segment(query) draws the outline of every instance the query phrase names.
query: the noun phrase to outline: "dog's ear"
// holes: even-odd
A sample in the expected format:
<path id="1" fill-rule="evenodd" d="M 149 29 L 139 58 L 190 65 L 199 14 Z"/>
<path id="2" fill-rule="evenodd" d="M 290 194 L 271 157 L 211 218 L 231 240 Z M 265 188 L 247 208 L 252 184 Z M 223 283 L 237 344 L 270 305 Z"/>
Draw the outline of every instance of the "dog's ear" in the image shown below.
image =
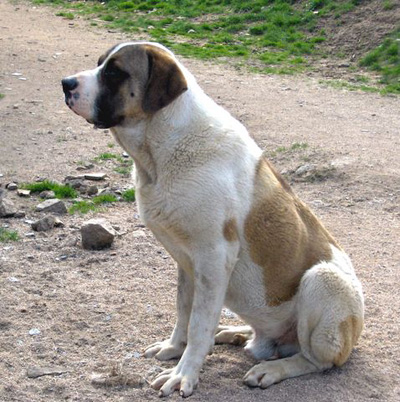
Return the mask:
<path id="1" fill-rule="evenodd" d="M 116 47 L 120 45 L 118 44 L 112 47 L 99 57 L 97 64 L 97 66 L 98 66 L 102 65 L 107 58 Z"/>
<path id="2" fill-rule="evenodd" d="M 164 50 L 148 46 L 146 49 L 148 60 L 148 79 L 142 103 L 143 110 L 147 113 L 154 113 L 169 104 L 188 89 L 186 80 L 181 70 L 171 56 Z"/>

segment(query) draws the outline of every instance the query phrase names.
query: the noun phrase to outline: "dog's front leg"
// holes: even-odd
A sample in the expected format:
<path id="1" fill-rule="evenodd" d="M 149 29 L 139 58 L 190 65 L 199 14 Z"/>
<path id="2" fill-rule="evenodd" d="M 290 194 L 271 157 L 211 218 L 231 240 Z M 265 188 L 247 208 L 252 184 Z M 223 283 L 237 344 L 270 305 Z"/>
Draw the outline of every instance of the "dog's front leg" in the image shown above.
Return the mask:
<path id="1" fill-rule="evenodd" d="M 187 346 L 177 366 L 173 369 L 165 371 L 156 378 L 150 386 L 160 390 L 160 396 L 166 396 L 178 389 L 183 397 L 191 395 L 198 382 L 199 373 L 204 360 L 214 343 L 214 336 L 222 308 L 229 279 L 230 270 L 227 264 L 226 253 L 223 249 L 214 249 L 211 253 L 204 250 L 194 260 L 194 295 L 188 330 L 188 339 Z"/>
<path id="2" fill-rule="evenodd" d="M 183 269 L 182 267 L 178 266 L 178 278 L 177 303 L 177 320 L 173 331 L 169 339 L 161 342 L 157 342 L 149 346 L 143 355 L 148 358 L 154 356 L 160 360 L 167 360 L 181 357 L 185 349 L 187 342 L 188 325 L 192 306 L 193 296 L 193 280 L 190 274 Z"/>

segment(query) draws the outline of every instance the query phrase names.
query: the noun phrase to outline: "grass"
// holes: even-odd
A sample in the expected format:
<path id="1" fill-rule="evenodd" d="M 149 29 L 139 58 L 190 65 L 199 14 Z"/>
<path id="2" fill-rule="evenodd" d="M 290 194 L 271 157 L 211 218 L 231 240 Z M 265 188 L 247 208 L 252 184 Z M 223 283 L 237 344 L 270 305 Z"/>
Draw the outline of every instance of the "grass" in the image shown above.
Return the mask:
<path id="1" fill-rule="evenodd" d="M 17 241 L 19 240 L 19 236 L 17 232 L 15 231 L 9 230 L 5 228 L 0 227 L 0 242 L 4 242 Z"/>
<path id="2" fill-rule="evenodd" d="M 115 167 L 114 166 L 114 171 L 120 174 L 125 177 L 129 176 L 132 170 L 133 162 L 134 161 L 130 158 L 126 158 L 120 155 L 110 152 L 105 152 L 94 158 L 94 161 L 97 162 L 114 161 Z"/>
<path id="3" fill-rule="evenodd" d="M 318 45 L 326 40 L 325 32 L 315 30 L 319 17 L 331 12 L 342 13 L 351 10 L 357 2 L 356 0 L 341 1 L 316 0 L 299 4 L 290 0 L 227 0 L 223 1 L 209 0 L 168 0 L 133 1 L 110 0 L 100 3 L 98 1 L 72 2 L 65 0 L 32 0 L 36 3 L 49 3 L 61 6 L 65 10 L 56 14 L 66 18 L 71 18 L 75 15 L 83 16 L 91 20 L 104 21 L 105 27 L 135 34 L 147 34 L 152 40 L 162 43 L 184 56 L 194 57 L 202 59 L 231 58 L 249 60 L 257 71 L 285 73 L 291 73 L 303 70 L 308 64 L 308 59 L 311 55 L 319 53 Z"/>
<path id="4" fill-rule="evenodd" d="M 381 77 L 381 83 L 385 85 L 385 91 L 400 94 L 400 28 L 387 37 L 381 45 L 369 52 L 365 57 L 361 59 L 360 64 L 361 66 L 380 73 Z"/>
<path id="5" fill-rule="evenodd" d="M 0 100 L 4 98 L 5 96 L 5 94 L 1 93 L 0 94 Z"/>
<path id="6" fill-rule="evenodd" d="M 183 56 L 205 59 L 229 61 L 239 66 L 244 65 L 253 71 L 265 73 L 290 74 L 304 71 L 310 67 L 314 59 L 324 57 L 324 42 L 328 39 L 325 30 L 318 28 L 325 19 L 339 19 L 343 14 L 354 11 L 364 0 L 313 0 L 305 1 L 283 0 L 153 0 L 146 1 L 136 0 L 108 0 L 101 2 L 93 0 L 81 1 L 59 0 L 31 0 L 37 4 L 54 4 L 61 10 L 56 13 L 61 17 L 72 19 L 77 16 L 89 19 L 93 25 L 103 25 L 108 29 L 118 30 L 130 34 L 134 37 L 148 39 L 162 43 Z M 390 54 L 378 48 L 363 61 L 362 65 L 377 57 L 382 59 L 378 66 L 374 61 L 372 69 L 382 74 L 382 83 L 385 87 L 385 91 L 399 93 L 398 78 L 400 74 L 396 66 L 390 66 L 395 44 L 399 44 L 395 36 L 387 46 L 383 44 Z M 395 5 L 395 0 L 383 0 L 383 10 L 391 10 Z M 126 169 L 119 167 L 116 171 L 124 175 L 129 174 Z M 358 88 L 368 90 L 368 86 Z"/>
<path id="7" fill-rule="evenodd" d="M 122 194 L 122 199 L 127 202 L 134 202 L 135 200 L 135 189 L 132 188 L 132 189 L 125 190 Z"/>
<path id="8" fill-rule="evenodd" d="M 74 214 L 76 212 L 83 214 L 90 212 L 98 212 L 103 204 L 104 205 L 116 202 L 118 201 L 114 195 L 110 194 L 104 194 L 95 197 L 89 201 L 84 200 L 76 202 L 70 207 L 68 211 L 70 214 Z"/>
<path id="9" fill-rule="evenodd" d="M 35 183 L 26 183 L 21 186 L 23 188 L 29 190 L 33 193 L 39 193 L 43 191 L 52 191 L 55 193 L 55 197 L 60 199 L 69 198 L 76 198 L 78 195 L 77 191 L 71 187 L 67 185 L 62 185 L 52 181 L 44 180 L 46 181 Z"/>

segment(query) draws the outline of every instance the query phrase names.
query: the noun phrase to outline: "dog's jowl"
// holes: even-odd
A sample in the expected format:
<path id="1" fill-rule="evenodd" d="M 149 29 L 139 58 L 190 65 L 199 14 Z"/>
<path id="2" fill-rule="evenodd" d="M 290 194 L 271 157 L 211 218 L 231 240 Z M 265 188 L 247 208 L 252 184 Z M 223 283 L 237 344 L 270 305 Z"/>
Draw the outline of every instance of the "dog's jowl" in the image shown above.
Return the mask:
<path id="1" fill-rule="evenodd" d="M 244 380 L 249 386 L 265 388 L 284 379 L 343 365 L 350 355 L 363 327 L 363 294 L 350 259 L 307 206 L 299 199 L 286 182 L 275 170 L 241 124 L 205 94 L 194 78 L 169 50 L 156 43 L 138 42 L 117 45 L 101 56 L 97 67 L 62 80 L 66 103 L 73 111 L 98 127 L 109 128 L 117 141 L 134 159 L 136 167 L 137 202 L 142 219 L 175 260 L 178 268 L 177 321 L 170 338 L 149 346 L 144 355 L 164 360 L 176 358 L 180 359 L 175 368 L 161 373 L 151 384 L 163 397 L 179 390 L 182 396 L 189 396 L 197 385 L 203 361 L 215 343 L 242 344 L 260 362 L 245 375 Z M 217 327 L 221 311 L 224 305 L 239 315 L 246 325 L 241 327 Z"/>

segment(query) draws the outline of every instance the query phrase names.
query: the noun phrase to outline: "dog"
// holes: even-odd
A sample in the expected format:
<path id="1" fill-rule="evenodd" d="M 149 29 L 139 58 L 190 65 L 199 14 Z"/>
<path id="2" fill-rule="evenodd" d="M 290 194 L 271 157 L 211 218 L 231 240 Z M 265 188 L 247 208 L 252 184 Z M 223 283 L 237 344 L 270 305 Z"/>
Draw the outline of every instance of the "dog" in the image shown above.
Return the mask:
<path id="1" fill-rule="evenodd" d="M 136 169 L 136 195 L 141 218 L 178 264 L 177 321 L 169 339 L 150 345 L 144 352 L 145 357 L 155 357 L 160 360 L 180 359 L 176 367 L 160 373 L 150 385 L 164 397 L 178 390 L 183 397 L 190 396 L 197 385 L 202 364 L 215 343 L 241 344 L 260 362 L 248 371 L 243 380 L 248 386 L 265 388 L 284 379 L 320 371 L 345 364 L 362 331 L 364 305 L 362 289 L 349 258 L 308 207 L 297 197 L 283 177 L 277 172 L 250 136 L 243 125 L 205 94 L 192 75 L 177 59 L 173 53 L 160 44 L 148 42 L 131 42 L 116 45 L 99 58 L 98 67 L 63 79 L 62 84 L 66 103 L 70 109 L 97 127 L 110 129 L 116 140 L 134 160 Z M 219 319 L 224 305 L 236 313 L 247 325 L 239 327 L 218 327 Z"/>

